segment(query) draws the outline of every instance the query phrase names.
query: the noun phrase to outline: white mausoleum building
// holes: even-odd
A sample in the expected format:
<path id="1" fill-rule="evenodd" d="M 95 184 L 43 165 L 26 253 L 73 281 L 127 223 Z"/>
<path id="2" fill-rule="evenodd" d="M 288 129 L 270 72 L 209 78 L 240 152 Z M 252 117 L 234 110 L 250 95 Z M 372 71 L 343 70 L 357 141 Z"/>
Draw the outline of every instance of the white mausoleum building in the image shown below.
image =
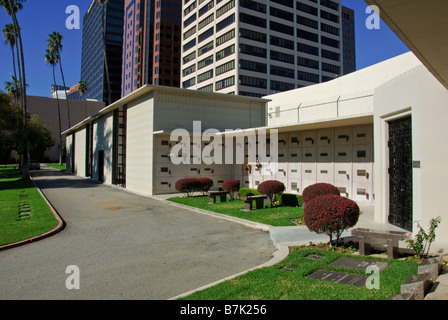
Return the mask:
<path id="1" fill-rule="evenodd" d="M 445 211 L 444 192 L 448 174 L 446 163 L 448 152 L 443 143 L 448 134 L 446 123 L 448 116 L 448 91 L 411 52 L 394 58 L 328 82 L 267 96 L 262 99 L 165 87 L 145 86 L 63 133 L 67 135 L 67 170 L 76 174 L 109 184 L 119 185 L 131 191 L 146 195 L 152 195 L 175 192 L 174 185 L 177 180 L 186 177 L 212 177 L 215 189 L 225 179 L 239 179 L 243 185 L 255 188 L 261 181 L 274 179 L 284 182 L 287 192 L 300 194 L 306 186 L 318 182 L 328 182 L 338 187 L 343 195 L 365 205 L 374 207 L 373 223 L 396 226 L 408 230 L 415 230 L 415 220 L 426 227 L 432 217 L 443 216 L 438 230 L 437 245 L 448 248 L 448 215 Z M 278 160 L 274 163 L 263 163 L 260 170 L 247 171 L 248 156 L 244 164 L 208 164 L 193 157 L 198 140 L 190 139 L 190 164 L 174 165 L 170 159 L 172 148 L 178 141 L 170 141 L 170 135 L 174 129 L 184 129 L 192 134 L 194 121 L 201 121 L 201 131 L 212 128 L 219 130 L 223 150 L 235 149 L 238 145 L 225 142 L 225 129 L 234 129 L 233 134 L 250 135 L 266 129 L 268 140 L 271 132 L 277 132 Z M 209 142 L 201 141 L 202 151 Z M 267 141 L 258 141 L 259 147 Z M 249 147 L 250 139 L 244 142 Z"/>

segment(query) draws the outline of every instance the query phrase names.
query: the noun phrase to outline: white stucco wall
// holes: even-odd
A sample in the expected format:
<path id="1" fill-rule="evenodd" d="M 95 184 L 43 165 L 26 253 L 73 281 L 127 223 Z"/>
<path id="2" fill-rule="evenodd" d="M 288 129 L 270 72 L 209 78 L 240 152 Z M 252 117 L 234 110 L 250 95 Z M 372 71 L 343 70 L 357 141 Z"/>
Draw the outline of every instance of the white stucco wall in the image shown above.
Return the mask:
<path id="1" fill-rule="evenodd" d="M 375 206 L 375 220 L 382 223 L 386 223 L 389 210 L 389 182 L 387 170 L 389 165 L 388 160 L 388 126 L 387 122 L 410 114 L 412 118 L 412 155 L 414 161 L 420 161 L 420 168 L 413 168 L 413 221 L 421 223 L 422 227 L 427 231 L 430 219 L 438 216 L 442 216 L 442 222 L 437 231 L 435 247 L 448 249 L 448 214 L 445 209 L 446 205 L 446 184 L 448 180 L 448 169 L 447 165 L 448 153 L 447 143 L 445 139 L 448 135 L 448 129 L 446 124 L 448 119 L 448 92 L 423 65 L 421 65 L 378 88 L 375 92 L 375 129 L 375 187 L 376 191 Z M 415 222 L 413 232 L 417 231 Z"/>
<path id="2" fill-rule="evenodd" d="M 75 133 L 75 153 L 74 174 L 82 177 L 86 176 L 86 129 L 84 126 L 84 128 L 80 130 Z"/>
<path id="3" fill-rule="evenodd" d="M 154 102 L 152 94 L 138 99 L 128 104 L 127 111 L 126 162 L 126 188 L 134 192 L 151 195 L 153 190 L 153 135 L 152 133 L 154 120 L 153 115 L 153 106 Z"/>

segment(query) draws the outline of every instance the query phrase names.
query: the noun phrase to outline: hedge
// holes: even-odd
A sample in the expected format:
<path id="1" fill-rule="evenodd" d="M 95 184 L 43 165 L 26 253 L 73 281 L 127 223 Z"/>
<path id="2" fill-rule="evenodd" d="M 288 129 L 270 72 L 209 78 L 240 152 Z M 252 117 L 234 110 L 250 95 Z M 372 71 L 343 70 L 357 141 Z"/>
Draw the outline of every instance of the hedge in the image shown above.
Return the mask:
<path id="1" fill-rule="evenodd" d="M 309 202 L 311 200 L 316 197 L 318 197 L 324 195 L 340 195 L 340 191 L 339 190 L 336 186 L 326 183 L 316 183 L 305 188 L 302 193 L 303 199 L 305 203 Z"/>
<path id="2" fill-rule="evenodd" d="M 270 201 L 271 204 L 271 208 L 273 205 L 273 196 L 284 191 L 285 190 L 285 186 L 282 182 L 275 180 L 268 180 L 259 184 L 257 190 L 262 194 L 267 195 Z"/>
<path id="3" fill-rule="evenodd" d="M 245 197 L 249 194 L 257 195 L 261 195 L 260 194 L 257 189 L 251 188 L 240 188 L 239 191 L 239 196 L 241 197 Z"/>
<path id="4" fill-rule="evenodd" d="M 222 189 L 225 191 L 229 192 L 229 194 L 232 200 L 235 198 L 235 194 L 240 188 L 240 181 L 238 180 L 229 179 L 222 182 Z"/>
<path id="5" fill-rule="evenodd" d="M 343 231 L 354 226 L 357 222 L 359 218 L 359 207 L 355 202 L 345 197 L 337 195 L 324 195 L 315 198 L 306 203 L 303 218 L 309 230 L 321 234 L 327 234 L 330 238 L 330 245 L 332 242 L 334 233 L 336 236 L 336 245 L 339 241 L 339 238 Z"/>
<path id="6" fill-rule="evenodd" d="M 281 194 L 281 201 L 282 205 L 292 207 L 302 207 L 304 202 L 303 199 L 302 195 L 286 193 L 282 193 L 284 194 Z"/>
<path id="7" fill-rule="evenodd" d="M 205 177 L 201 178 L 184 178 L 177 181 L 176 181 L 175 185 L 175 189 L 180 192 L 184 193 L 187 196 L 191 196 L 193 192 L 201 192 L 204 194 L 210 190 L 210 189 L 213 185 L 213 180 L 209 178 Z"/>

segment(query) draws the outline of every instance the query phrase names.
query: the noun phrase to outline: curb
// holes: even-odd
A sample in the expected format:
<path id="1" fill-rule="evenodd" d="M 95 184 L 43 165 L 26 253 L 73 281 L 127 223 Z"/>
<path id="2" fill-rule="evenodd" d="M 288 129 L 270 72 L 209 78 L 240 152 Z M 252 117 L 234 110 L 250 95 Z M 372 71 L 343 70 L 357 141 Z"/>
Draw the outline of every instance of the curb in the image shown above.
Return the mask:
<path id="1" fill-rule="evenodd" d="M 275 265 L 284 259 L 289 255 L 289 246 L 282 243 L 283 244 L 279 244 L 277 251 L 275 251 L 271 260 L 267 262 L 257 266 L 241 272 L 227 277 L 214 282 L 195 289 L 181 294 L 166 300 L 176 300 L 182 298 L 191 294 L 195 292 L 203 290 L 214 286 L 225 281 L 229 280 L 254 270 Z"/>
<path id="2" fill-rule="evenodd" d="M 1 251 L 13 248 L 34 242 L 41 240 L 58 233 L 64 229 L 66 225 L 65 221 L 61 217 L 59 214 L 39 188 L 37 186 L 31 176 L 30 178 L 31 180 L 41 196 L 45 201 L 58 222 L 57 226 L 51 230 L 40 235 L 27 239 L 6 245 L 0 246 L 0 251 Z"/>

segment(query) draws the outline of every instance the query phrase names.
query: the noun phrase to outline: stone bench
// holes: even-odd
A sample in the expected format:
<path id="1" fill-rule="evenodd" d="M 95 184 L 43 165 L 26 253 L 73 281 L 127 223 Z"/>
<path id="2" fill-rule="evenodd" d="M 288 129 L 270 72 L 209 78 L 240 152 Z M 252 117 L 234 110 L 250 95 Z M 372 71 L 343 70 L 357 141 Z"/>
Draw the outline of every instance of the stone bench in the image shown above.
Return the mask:
<path id="1" fill-rule="evenodd" d="M 404 240 L 406 236 L 406 232 L 394 231 L 386 231 L 370 229 L 362 228 L 358 228 L 352 230 L 351 234 L 359 238 L 359 255 L 366 255 L 370 254 L 372 240 L 379 239 L 386 240 L 387 246 L 387 253 L 389 259 L 394 259 L 398 258 L 399 250 L 399 241 Z"/>
<path id="2" fill-rule="evenodd" d="M 268 198 L 267 197 L 266 195 L 253 195 L 249 196 L 250 195 L 247 196 L 242 198 L 242 199 L 244 202 L 245 207 L 244 210 L 249 211 L 253 209 L 253 201 L 255 201 L 255 208 L 258 209 L 262 209 L 264 206 L 264 200 Z"/>
<path id="3" fill-rule="evenodd" d="M 216 203 L 216 197 L 220 196 L 219 197 L 221 202 L 225 202 L 228 192 L 226 191 L 210 191 L 208 194 L 210 199 L 209 204 L 213 204 Z"/>

